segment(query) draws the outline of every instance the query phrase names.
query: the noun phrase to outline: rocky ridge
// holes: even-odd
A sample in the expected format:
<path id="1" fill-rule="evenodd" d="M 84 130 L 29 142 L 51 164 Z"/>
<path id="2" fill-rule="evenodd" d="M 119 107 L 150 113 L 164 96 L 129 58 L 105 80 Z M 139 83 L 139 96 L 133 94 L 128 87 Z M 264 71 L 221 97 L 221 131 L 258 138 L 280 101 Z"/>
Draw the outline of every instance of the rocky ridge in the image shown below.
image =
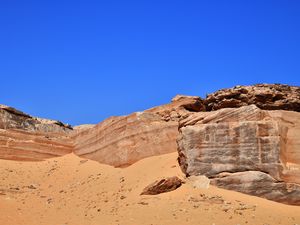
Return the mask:
<path id="1" fill-rule="evenodd" d="M 90 129 L 80 130 L 74 133 L 71 137 L 74 142 L 74 153 L 82 157 L 94 160 L 103 163 L 118 167 L 125 167 L 141 159 L 152 156 L 175 152 L 177 148 L 176 140 L 178 136 L 178 123 L 180 118 L 188 116 L 192 111 L 203 110 L 202 100 L 198 97 L 186 96 L 177 96 L 168 104 L 152 108 L 143 112 L 138 112 L 125 116 L 111 117 L 98 124 Z"/>
<path id="2" fill-rule="evenodd" d="M 300 117 L 300 88 L 277 84 L 273 85 L 260 84 L 252 86 L 237 86 L 233 88 L 221 90 L 209 95 L 204 100 L 199 97 L 179 95 L 173 98 L 171 103 L 126 116 L 111 117 L 96 125 L 84 125 L 73 128 L 60 122 L 32 117 L 24 113 L 7 106 L 0 106 L 0 158 L 6 159 L 29 160 L 40 160 L 73 152 L 79 156 L 117 167 L 126 167 L 143 158 L 178 151 L 179 157 L 179 163 L 186 176 L 195 176 L 204 175 L 208 177 L 213 185 L 267 198 L 273 200 L 290 204 L 300 205 L 300 155 L 299 151 Z"/>
<path id="3" fill-rule="evenodd" d="M 34 161 L 64 155 L 72 152 L 72 144 L 69 135 L 72 131 L 72 127 L 59 121 L 44 119 L 31 116 L 13 108 L 4 105 L 0 105 L 0 158 L 4 159 L 23 160 L 29 160 Z"/>

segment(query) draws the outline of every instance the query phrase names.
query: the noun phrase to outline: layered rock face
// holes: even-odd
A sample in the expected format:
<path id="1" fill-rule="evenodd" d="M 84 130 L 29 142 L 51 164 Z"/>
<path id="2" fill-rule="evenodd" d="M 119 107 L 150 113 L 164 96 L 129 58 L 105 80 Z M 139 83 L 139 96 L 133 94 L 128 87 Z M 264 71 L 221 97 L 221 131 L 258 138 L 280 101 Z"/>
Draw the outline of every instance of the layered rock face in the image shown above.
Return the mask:
<path id="1" fill-rule="evenodd" d="M 68 135 L 72 131 L 71 127 L 58 121 L 44 119 L 32 117 L 22 112 L 8 106 L 0 105 L 0 158 L 4 159 L 25 160 L 42 160 L 51 157 L 60 156 L 72 152 L 72 144 Z"/>
<path id="2" fill-rule="evenodd" d="M 73 152 L 79 156 L 117 167 L 125 167 L 143 158 L 178 151 L 179 155 L 179 162 L 183 172 L 188 176 L 206 175 L 213 185 L 254 195 L 289 204 L 300 205 L 300 87 L 261 84 L 252 86 L 239 86 L 229 89 L 223 89 L 207 96 L 206 100 L 196 97 L 178 95 L 170 103 L 126 116 L 112 117 L 96 125 L 83 125 L 73 128 L 60 122 L 32 117 L 11 107 L 0 105 L 0 158 L 5 159 L 28 160 L 40 160 Z"/>
<path id="3" fill-rule="evenodd" d="M 73 136 L 74 144 L 74 153 L 82 157 L 95 160 L 101 163 L 108 164 L 117 167 L 127 166 L 140 159 L 150 156 L 173 152 L 176 150 L 177 127 L 177 123 L 172 121 L 168 122 L 163 121 L 157 114 L 145 113 L 135 113 L 128 116 L 120 117 L 112 117 L 95 126 L 94 128 L 84 130 L 79 132 Z"/>
<path id="4" fill-rule="evenodd" d="M 201 110 L 203 106 L 199 97 L 176 96 L 173 100 L 172 103 L 147 110 L 143 112 L 139 112 L 126 116 L 112 117 L 89 129 L 77 130 L 72 138 L 74 141 L 74 153 L 82 157 L 86 158 L 117 167 L 122 167 L 127 166 L 143 158 L 164 154 L 176 151 L 177 147 L 176 141 L 178 134 L 178 120 L 183 116 L 187 116 L 193 111 Z"/>
<path id="5" fill-rule="evenodd" d="M 210 112 L 203 112 L 195 113 L 180 121 L 180 136 L 178 140 L 179 162 L 183 171 L 188 175 L 205 175 L 211 179 L 211 183 L 217 186 L 271 199 L 277 201 L 290 204 L 300 205 L 300 113 L 287 111 L 268 111 L 262 110 L 254 105 L 231 109 L 227 108 Z"/>
<path id="6" fill-rule="evenodd" d="M 126 116 L 112 117 L 96 125 L 82 125 L 73 128 L 58 121 L 36 118 L 10 107 L 1 105 L 0 110 L 0 158 L 6 159 L 29 160 L 40 160 L 45 158 L 58 156 L 73 152 L 79 156 L 117 167 L 122 167 L 127 166 L 143 158 L 151 156 L 175 152 L 177 148 L 176 140 L 178 135 L 178 120 L 183 116 L 188 116 L 191 112 L 203 110 L 203 105 L 200 97 L 176 96 L 170 104 L 152 108 L 143 112 L 139 112 Z"/>
<path id="7" fill-rule="evenodd" d="M 0 129 L 18 129 L 30 131 L 47 132 L 67 133 L 71 131 L 72 129 L 71 125 L 63 124 L 62 122 L 54 120 L 33 117 L 20 111 L 8 106 L 2 105 L 0 105 Z"/>

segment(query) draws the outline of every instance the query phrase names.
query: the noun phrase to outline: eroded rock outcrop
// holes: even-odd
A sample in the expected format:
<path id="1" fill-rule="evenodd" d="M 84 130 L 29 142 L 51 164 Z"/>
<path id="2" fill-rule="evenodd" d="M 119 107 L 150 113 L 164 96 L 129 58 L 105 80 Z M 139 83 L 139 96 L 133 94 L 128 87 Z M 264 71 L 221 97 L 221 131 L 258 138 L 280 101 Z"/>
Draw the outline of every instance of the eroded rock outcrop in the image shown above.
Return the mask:
<path id="1" fill-rule="evenodd" d="M 202 101 L 199 97 L 185 96 L 178 95 L 168 104 L 152 108 L 143 112 L 138 112 L 127 116 L 111 117 L 96 125 L 82 125 L 73 128 L 58 121 L 36 118 L 10 107 L 2 105 L 0 107 L 0 158 L 9 159 L 36 160 L 63 155 L 68 153 L 73 152 L 79 156 L 117 167 L 122 167 L 127 166 L 143 158 L 151 156 L 175 152 L 177 148 L 176 140 L 178 135 L 178 124 L 179 118 L 188 116 L 191 112 L 204 110 Z"/>
<path id="2" fill-rule="evenodd" d="M 251 86 L 236 86 L 232 88 L 226 89 L 222 89 L 218 91 L 207 96 L 207 97 L 204 101 L 205 106 L 207 111 L 217 110 L 223 108 L 235 108 L 239 107 L 253 104 L 262 109 L 267 110 L 284 110 L 295 111 L 300 112 L 300 87 L 278 84 L 258 84 Z"/>
<path id="3" fill-rule="evenodd" d="M 300 142 L 299 138 L 300 130 L 300 113 L 287 111 L 270 111 L 262 110 L 254 105 L 231 109 L 227 108 L 210 112 L 203 112 L 195 113 L 180 121 L 180 136 L 178 140 L 179 162 L 184 173 L 188 175 L 204 175 L 208 177 L 212 180 L 212 184 L 229 189 L 235 190 L 250 194 L 255 195 L 290 204 L 300 204 Z M 263 187 L 264 179 L 266 187 Z M 272 188 L 272 193 L 269 193 Z"/>
<path id="4" fill-rule="evenodd" d="M 58 121 L 44 119 L 33 117 L 11 107 L 0 105 L 0 158 L 4 159 L 23 160 L 41 160 L 52 157 L 59 156 L 72 152 L 72 143 L 68 135 L 69 135 L 72 130 L 71 126 L 62 123 Z"/>
<path id="5" fill-rule="evenodd" d="M 158 180 L 150 184 L 146 187 L 144 189 L 141 194 L 142 195 L 155 195 L 163 193 L 168 192 L 175 190 L 181 186 L 183 182 L 182 181 L 182 180 L 175 176 L 173 177 L 164 178 L 160 180 Z"/>
<path id="6" fill-rule="evenodd" d="M 34 117 L 31 116 L 11 107 L 3 105 L 0 105 L 0 129 L 17 129 L 36 132 L 48 132 L 67 133 L 71 131 L 72 127 L 59 121 Z"/>
<path id="7" fill-rule="evenodd" d="M 82 157 L 94 160 L 99 162 L 117 167 L 122 167 L 127 166 L 143 158 L 156 155 L 173 152 L 177 149 L 176 140 L 178 133 L 177 127 L 177 122 L 172 121 L 166 122 L 158 115 L 151 113 L 141 112 L 143 113 L 135 113 L 128 116 L 112 117 L 104 121 L 92 128 L 80 131 L 73 136 L 74 144 L 74 153 Z"/>
<path id="8" fill-rule="evenodd" d="M 178 96 L 173 99 L 172 103 L 150 109 L 143 112 L 139 112 L 126 116 L 111 117 L 89 129 L 81 130 L 77 130 L 72 138 L 74 141 L 74 153 L 82 157 L 98 161 L 99 162 L 117 167 L 122 167 L 127 166 L 141 159 L 152 156 L 174 152 L 177 148 L 176 140 L 178 135 L 178 122 L 180 117 L 187 116 L 196 110 L 202 110 L 202 106 L 200 97 Z"/>
<path id="9" fill-rule="evenodd" d="M 284 203 L 296 205 L 300 205 L 300 185 L 298 184 L 282 182 L 275 179 L 270 175 L 266 173 L 259 171 L 246 171 L 244 172 L 238 172 L 230 174 L 223 174 L 218 177 L 211 180 L 212 184 L 223 188 L 237 191 L 253 195 L 262 197 Z"/>
<path id="10" fill-rule="evenodd" d="M 204 175 L 210 179 L 211 184 L 289 204 L 300 205 L 300 91 L 299 87 L 260 84 L 252 86 L 239 86 L 229 89 L 223 89 L 209 95 L 204 99 L 197 97 L 179 95 L 173 98 L 171 103 L 126 116 L 111 117 L 96 125 L 82 125 L 73 128 L 58 121 L 36 118 L 10 107 L 0 105 L 0 158 L 22 160 L 40 160 L 73 152 L 79 156 L 117 167 L 125 167 L 143 158 L 173 152 L 178 149 L 180 166 L 187 176 L 193 176 Z"/>

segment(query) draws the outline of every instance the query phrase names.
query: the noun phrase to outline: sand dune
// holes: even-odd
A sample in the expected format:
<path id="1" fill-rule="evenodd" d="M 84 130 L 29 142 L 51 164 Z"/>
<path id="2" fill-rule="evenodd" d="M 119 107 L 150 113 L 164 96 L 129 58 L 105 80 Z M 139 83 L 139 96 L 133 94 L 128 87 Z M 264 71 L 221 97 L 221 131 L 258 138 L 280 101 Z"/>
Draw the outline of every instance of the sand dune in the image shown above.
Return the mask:
<path id="1" fill-rule="evenodd" d="M 88 160 L 84 160 L 72 154 L 39 162 L 23 162 L 0 160 L 0 225 L 43 225 L 66 224 L 70 225 L 99 224 L 108 225 L 112 224 L 129 225 L 148 224 L 146 225 L 191 224 L 225 225 L 240 224 L 271 225 L 275 224 L 290 225 L 300 224 L 300 207 L 290 206 L 235 192 L 219 189 L 212 186 L 208 189 L 195 189 L 188 181 L 175 191 L 153 196 L 141 196 L 140 194 L 144 187 L 157 179 L 174 175 L 185 179 L 176 161 L 177 153 L 173 153 L 144 159 L 126 168 L 116 168 Z"/>

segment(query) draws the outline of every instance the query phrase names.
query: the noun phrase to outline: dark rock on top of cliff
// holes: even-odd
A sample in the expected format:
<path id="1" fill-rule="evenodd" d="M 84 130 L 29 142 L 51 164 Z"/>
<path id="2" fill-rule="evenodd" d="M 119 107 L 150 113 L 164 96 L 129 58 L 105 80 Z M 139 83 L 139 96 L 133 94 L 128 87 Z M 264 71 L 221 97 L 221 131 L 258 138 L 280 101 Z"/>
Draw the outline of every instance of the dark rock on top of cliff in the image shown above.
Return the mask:
<path id="1" fill-rule="evenodd" d="M 300 87 L 280 84 L 258 84 L 251 86 L 236 86 L 232 88 L 222 89 L 214 93 L 208 95 L 204 102 L 206 111 L 212 111 L 217 110 L 223 108 L 237 108 L 243 106 L 254 104 L 258 107 L 265 110 L 284 110 L 295 111 L 300 112 Z"/>
<path id="2" fill-rule="evenodd" d="M 33 117 L 16 109 L 15 108 L 4 105 L 0 105 L 0 129 L 19 129 L 28 131 L 49 132 L 63 132 L 63 133 L 71 131 L 73 128 L 69 125 L 56 120 L 45 119 L 36 117 Z"/>

